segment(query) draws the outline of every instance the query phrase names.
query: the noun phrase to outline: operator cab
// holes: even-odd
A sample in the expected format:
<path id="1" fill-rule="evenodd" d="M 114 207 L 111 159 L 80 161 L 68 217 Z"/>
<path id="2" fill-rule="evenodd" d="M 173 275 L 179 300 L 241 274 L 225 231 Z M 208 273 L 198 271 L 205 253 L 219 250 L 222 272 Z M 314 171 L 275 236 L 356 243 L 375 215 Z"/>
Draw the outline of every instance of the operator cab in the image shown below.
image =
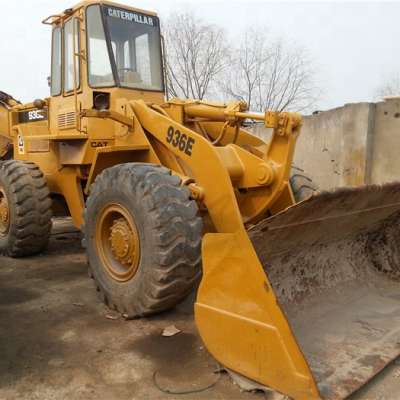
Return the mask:
<path id="1" fill-rule="evenodd" d="M 161 40 L 159 18 L 154 15 L 149 15 L 133 9 L 128 9 L 109 3 L 97 3 L 85 2 L 73 10 L 67 10 L 58 20 L 52 15 L 53 33 L 51 96 L 69 93 L 81 88 L 82 73 L 87 73 L 85 81 L 90 88 L 97 89 L 118 87 L 143 91 L 164 92 L 164 83 Z M 83 36 L 81 28 L 81 23 L 85 23 L 86 41 Z M 80 18 L 74 17 L 79 10 L 85 9 Z"/>

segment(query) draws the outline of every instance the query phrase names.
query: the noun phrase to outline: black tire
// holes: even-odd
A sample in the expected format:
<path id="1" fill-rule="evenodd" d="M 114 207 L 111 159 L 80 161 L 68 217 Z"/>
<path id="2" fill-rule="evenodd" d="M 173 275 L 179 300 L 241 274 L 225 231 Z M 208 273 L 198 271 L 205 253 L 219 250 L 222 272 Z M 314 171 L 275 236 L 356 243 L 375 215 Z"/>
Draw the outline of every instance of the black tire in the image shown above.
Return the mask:
<path id="1" fill-rule="evenodd" d="M 317 186 L 310 177 L 306 174 L 304 170 L 300 168 L 293 165 L 291 173 L 290 183 L 296 202 L 302 201 L 310 197 L 314 193 L 318 191 L 318 187 Z"/>
<path id="2" fill-rule="evenodd" d="M 10 257 L 20 257 L 34 255 L 39 253 L 46 249 L 49 239 L 52 225 L 51 220 L 52 216 L 51 207 L 52 204 L 46 180 L 39 168 L 32 163 L 14 160 L 0 162 L 0 187 L 4 192 L 8 203 L 9 213 L 9 226 L 7 231 L 0 234 L 0 253 Z"/>
<path id="3" fill-rule="evenodd" d="M 180 178 L 172 175 L 165 167 L 149 164 L 127 163 L 107 169 L 98 176 L 90 191 L 85 210 L 85 241 L 89 264 L 89 275 L 93 278 L 102 299 L 108 306 L 124 314 L 129 318 L 133 318 L 150 315 L 172 308 L 190 293 L 200 277 L 201 271 L 201 254 L 202 220 L 199 216 L 196 202 L 190 199 L 189 189 L 180 186 Z M 107 204 L 121 204 L 131 215 L 137 229 L 140 245 L 140 261 L 135 275 L 127 281 L 120 282 L 110 275 L 103 264 L 95 244 L 97 217 Z"/>

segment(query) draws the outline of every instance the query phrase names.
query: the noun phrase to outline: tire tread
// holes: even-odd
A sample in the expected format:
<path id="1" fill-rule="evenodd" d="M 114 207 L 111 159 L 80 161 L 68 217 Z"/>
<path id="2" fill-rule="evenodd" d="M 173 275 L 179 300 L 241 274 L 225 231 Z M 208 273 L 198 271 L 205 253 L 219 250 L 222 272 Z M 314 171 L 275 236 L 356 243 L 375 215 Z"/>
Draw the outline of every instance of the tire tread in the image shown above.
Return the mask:
<path id="1" fill-rule="evenodd" d="M 8 187 L 10 195 L 12 199 L 8 199 L 9 203 L 12 201 L 11 207 L 14 207 L 15 221 L 14 226 L 10 228 L 9 236 L 7 240 L 7 244 L 0 249 L 0 252 L 4 255 L 12 257 L 20 257 L 38 254 L 46 248 L 50 237 L 52 212 L 51 209 L 52 204 L 46 180 L 43 174 L 38 167 L 34 163 L 15 160 L 10 160 L 0 163 L 0 174 Z"/>
<path id="2" fill-rule="evenodd" d="M 318 187 L 317 186 L 306 172 L 302 169 L 292 164 L 292 172 L 291 174 L 290 183 L 296 202 L 299 202 L 308 198 L 314 193 L 318 191 Z"/>
<path id="3" fill-rule="evenodd" d="M 107 169 L 98 177 L 92 186 L 85 211 L 85 227 L 90 223 L 90 210 L 96 197 L 105 190 L 109 190 L 111 181 L 118 186 L 118 184 L 130 185 L 136 196 L 140 198 L 146 210 L 146 217 L 154 238 L 153 249 L 156 263 L 145 271 L 145 282 L 142 282 L 140 293 L 135 295 L 135 301 L 129 301 L 112 293 L 107 293 L 100 281 L 96 279 L 95 266 L 89 260 L 90 276 L 92 276 L 104 302 L 112 305 L 115 309 L 131 318 L 146 316 L 160 312 L 172 307 L 184 299 L 193 288 L 199 279 L 201 272 L 201 254 L 202 220 L 199 216 L 197 204 L 191 199 L 189 190 L 181 185 L 180 177 L 171 175 L 171 171 L 159 165 L 135 163 L 128 163 Z"/>

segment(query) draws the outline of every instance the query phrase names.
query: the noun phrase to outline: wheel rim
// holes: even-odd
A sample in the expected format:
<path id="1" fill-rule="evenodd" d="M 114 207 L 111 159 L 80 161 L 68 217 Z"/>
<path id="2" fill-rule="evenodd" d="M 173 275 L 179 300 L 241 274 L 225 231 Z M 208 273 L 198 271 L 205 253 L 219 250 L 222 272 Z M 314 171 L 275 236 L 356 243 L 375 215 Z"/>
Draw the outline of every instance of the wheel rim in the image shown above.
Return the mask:
<path id="1" fill-rule="evenodd" d="M 98 216 L 96 226 L 96 245 L 98 253 L 107 273 L 114 279 L 120 282 L 125 282 L 133 278 L 137 271 L 140 259 L 140 241 L 136 225 L 131 215 L 126 208 L 118 204 L 110 204 L 103 209 Z"/>
<path id="2" fill-rule="evenodd" d="M 1 186 L 0 188 L 0 236 L 4 236 L 8 233 L 10 224 L 10 216 L 8 200 L 5 192 L 3 188 Z"/>

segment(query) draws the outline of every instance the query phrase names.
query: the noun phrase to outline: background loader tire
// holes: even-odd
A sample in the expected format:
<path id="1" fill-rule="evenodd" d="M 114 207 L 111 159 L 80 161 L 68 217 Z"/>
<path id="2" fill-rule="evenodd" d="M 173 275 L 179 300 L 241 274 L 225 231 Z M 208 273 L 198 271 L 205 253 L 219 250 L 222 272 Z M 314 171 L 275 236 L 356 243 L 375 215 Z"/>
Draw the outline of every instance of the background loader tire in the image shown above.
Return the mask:
<path id="1" fill-rule="evenodd" d="M 302 201 L 310 197 L 313 193 L 318 191 L 318 187 L 308 175 L 300 168 L 293 165 L 291 173 L 290 183 L 296 202 Z"/>
<path id="2" fill-rule="evenodd" d="M 51 207 L 52 204 L 49 193 L 46 180 L 39 168 L 34 163 L 12 160 L 0 162 L 0 218 L 3 218 L 2 223 L 2 232 L 0 232 L 0 253 L 7 256 L 14 257 L 18 257 L 34 255 L 41 252 L 47 247 L 51 230 L 51 220 L 52 216 Z"/>
<path id="3" fill-rule="evenodd" d="M 98 176 L 92 187 L 86 204 L 85 217 L 85 239 L 89 265 L 89 274 L 94 280 L 102 300 L 110 307 L 124 314 L 129 318 L 151 315 L 173 307 L 189 294 L 199 279 L 201 272 L 201 254 L 202 220 L 198 215 L 198 208 L 196 202 L 190 199 L 189 189 L 180 186 L 180 178 L 172 175 L 168 169 L 160 166 L 149 164 L 127 163 L 107 169 Z M 131 278 L 119 282 L 114 273 L 114 258 L 121 262 L 119 255 L 123 255 L 126 248 L 120 246 L 121 253 L 115 253 L 115 247 L 107 248 L 107 240 L 96 240 L 106 233 L 101 228 L 111 213 L 106 213 L 111 204 L 125 215 L 129 212 L 128 219 L 129 224 L 133 221 L 139 238 L 140 257 L 136 271 Z M 105 226 L 111 226 L 111 244 L 113 239 L 113 234 L 121 231 L 119 226 L 124 219 L 113 216 L 116 221 Z M 126 266 L 129 271 L 134 255 L 130 255 Z M 112 273 L 107 269 L 111 257 Z M 132 237 L 125 232 L 126 237 Z"/>

